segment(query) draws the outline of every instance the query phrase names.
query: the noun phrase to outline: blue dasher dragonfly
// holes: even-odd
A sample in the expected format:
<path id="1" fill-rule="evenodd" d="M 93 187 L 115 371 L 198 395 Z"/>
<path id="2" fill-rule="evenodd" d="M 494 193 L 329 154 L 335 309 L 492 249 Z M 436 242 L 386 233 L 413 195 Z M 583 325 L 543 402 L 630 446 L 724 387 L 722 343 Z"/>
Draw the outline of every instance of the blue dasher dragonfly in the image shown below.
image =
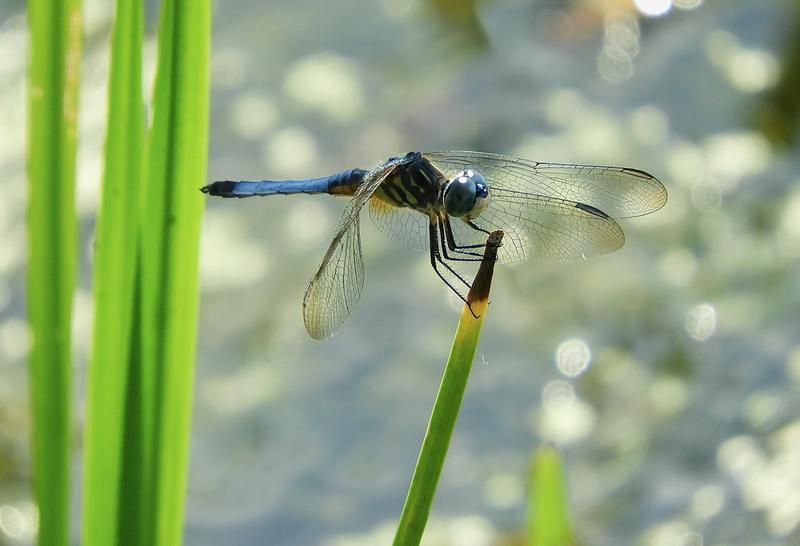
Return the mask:
<path id="1" fill-rule="evenodd" d="M 615 219 L 646 215 L 659 209 L 667 202 L 667 191 L 661 182 L 646 172 L 633 168 L 545 163 L 489 153 L 460 151 L 415 153 L 389 159 L 371 171 L 355 168 L 323 177 L 299 180 L 217 181 L 200 189 L 206 194 L 229 198 L 302 193 L 352 196 L 335 229 L 333 239 L 305 292 L 303 307 L 304 324 L 313 339 L 328 339 L 340 328 L 360 298 L 365 277 L 361 247 L 359 213 L 367 203 L 372 221 L 383 234 L 407 247 L 428 252 L 433 270 L 460 298 L 469 284 L 453 267 L 459 262 L 480 261 L 489 232 L 500 229 L 506 233 L 497 257 L 500 264 L 533 259 L 548 261 L 579 260 L 604 255 L 622 247 L 626 238 Z"/>

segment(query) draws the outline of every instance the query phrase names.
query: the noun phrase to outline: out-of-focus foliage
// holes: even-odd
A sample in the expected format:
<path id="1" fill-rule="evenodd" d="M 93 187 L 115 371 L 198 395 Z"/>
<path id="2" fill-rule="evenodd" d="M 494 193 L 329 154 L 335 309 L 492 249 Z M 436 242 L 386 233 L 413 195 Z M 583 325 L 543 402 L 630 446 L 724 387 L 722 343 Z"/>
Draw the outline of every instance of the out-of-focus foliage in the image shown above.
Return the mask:
<path id="1" fill-rule="evenodd" d="M 543 446 L 535 451 L 532 457 L 528 483 L 525 540 L 526 546 L 571 546 L 575 544 L 569 521 L 569 514 L 563 466 L 558 451 L 551 446 Z"/>
<path id="2" fill-rule="evenodd" d="M 430 0 L 426 3 L 430 14 L 439 20 L 443 34 L 447 35 L 451 50 L 455 55 L 460 51 L 468 54 L 487 47 L 489 41 L 478 12 L 478 2 L 474 0 Z"/>
<path id="3" fill-rule="evenodd" d="M 797 141 L 797 136 L 800 126 L 800 5 L 795 5 L 794 14 L 790 15 L 792 22 L 792 27 L 787 33 L 787 39 L 783 49 L 782 67 L 780 77 L 774 88 L 767 91 L 756 112 L 759 128 L 774 144 L 790 147 Z"/>
<path id="4" fill-rule="evenodd" d="M 581 543 L 596 545 L 693 543 L 783 546 L 797 540 L 800 389 L 800 276 L 800 204 L 798 143 L 778 146 L 752 122 L 753 113 L 793 70 L 786 56 L 796 19 L 794 2 L 667 0 L 475 3 L 474 16 L 485 33 L 486 47 L 454 52 L 447 25 L 428 5 L 404 0 L 374 2 L 235 1 L 217 5 L 211 63 L 212 107 L 209 179 L 314 176 L 356 166 L 365 167 L 408 149 L 476 149 L 550 161 L 620 164 L 652 171 L 670 188 L 670 202 L 654 216 L 624 222 L 627 245 L 614 255 L 585 263 L 497 267 L 491 309 L 423 544 L 491 544 L 498 536 L 518 533 L 524 522 L 524 484 L 531 443 L 553 441 L 564 456 L 575 534 Z M 423 257 L 385 241 L 366 219 L 362 228 L 367 276 L 363 299 L 340 334 L 322 345 L 306 339 L 299 308 L 305 284 L 317 265 L 343 202 L 322 196 L 208 202 L 201 248 L 202 298 L 186 527 L 187 544 L 385 544 L 391 541 L 458 309 Z M 32 522 L 27 483 L 24 314 L 24 89 L 25 25 L 16 6 L 0 26 L 0 131 L 3 137 L 0 211 L 0 441 L 2 521 Z M 76 405 L 82 401 L 88 335 L 90 242 L 97 199 L 105 106 L 108 11 L 101 2 L 85 8 L 87 40 L 79 129 L 78 206 L 81 217 L 81 273 L 74 314 Z M 145 36 L 145 66 L 152 75 L 156 38 Z"/>

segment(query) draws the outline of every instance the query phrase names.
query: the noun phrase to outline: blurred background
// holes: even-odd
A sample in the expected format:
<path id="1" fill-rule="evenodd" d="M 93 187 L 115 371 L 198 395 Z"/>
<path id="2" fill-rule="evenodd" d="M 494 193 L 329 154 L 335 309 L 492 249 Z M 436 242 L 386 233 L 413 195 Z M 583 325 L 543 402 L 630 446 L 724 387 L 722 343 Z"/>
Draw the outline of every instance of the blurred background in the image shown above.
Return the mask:
<path id="1" fill-rule="evenodd" d="M 472 546 L 518 544 L 524 518 L 525 478 L 531 449 L 554 442 L 564 454 L 575 531 L 584 545 L 800 545 L 800 155 L 797 141 L 800 110 L 800 8 L 795 0 L 762 2 L 698 0 L 533 1 L 382 0 L 374 2 L 215 1 L 209 180 L 317 176 L 352 167 L 367 167 L 408 150 L 474 149 L 554 162 L 616 164 L 647 170 L 660 178 L 671 192 L 667 207 L 649 217 L 622 221 L 629 242 L 616 254 L 580 264 L 527 263 L 497 268 L 488 318 L 424 544 Z M 201 256 L 202 297 L 186 528 L 187 545 L 256 544 L 347 546 L 390 543 L 461 306 L 434 274 L 424 256 L 387 241 L 365 220 L 362 230 L 367 278 L 361 302 L 337 337 L 320 344 L 307 337 L 301 318 L 302 292 L 324 253 L 343 201 L 326 196 L 207 201 Z M 27 40 L 24 2 L 12 0 L 0 5 L 0 233 L 0 544 L 31 544 L 37 517 L 30 493 L 25 307 L 25 75 Z M 83 406 L 91 320 L 91 241 L 99 195 L 112 1 L 86 0 L 79 145 L 77 206 L 81 221 L 81 276 L 75 299 L 74 509 L 76 538 Z M 149 95 L 154 61 L 157 3 L 150 1 L 145 54 Z"/>

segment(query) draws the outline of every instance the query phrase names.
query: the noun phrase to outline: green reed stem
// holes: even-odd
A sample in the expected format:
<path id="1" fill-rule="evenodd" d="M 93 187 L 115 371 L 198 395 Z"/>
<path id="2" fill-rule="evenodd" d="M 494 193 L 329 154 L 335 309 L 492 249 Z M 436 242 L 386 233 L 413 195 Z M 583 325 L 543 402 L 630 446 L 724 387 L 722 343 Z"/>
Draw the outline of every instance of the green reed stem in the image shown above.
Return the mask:
<path id="1" fill-rule="evenodd" d="M 526 546 L 573 546 L 575 542 L 569 522 L 567 494 L 560 455 L 553 446 L 543 446 L 533 454 L 530 467 L 528 502 L 526 512 Z"/>
<path id="2" fill-rule="evenodd" d="M 152 495 L 152 545 L 174 546 L 182 540 L 198 306 L 198 255 L 203 202 L 198 187 L 205 182 L 208 133 L 210 14 L 210 0 L 165 0 L 161 5 L 158 60 L 153 101 L 153 121 L 147 137 L 145 156 L 145 172 L 148 188 L 143 204 L 147 212 L 147 221 L 142 223 L 139 278 L 141 294 L 140 323 L 135 327 L 136 339 L 131 358 L 140 362 L 136 382 L 140 387 L 140 397 L 136 403 L 142 413 L 140 438 L 147 461 L 143 468 L 143 487 L 147 495 Z"/>
<path id="3" fill-rule="evenodd" d="M 131 544 L 140 520 L 136 492 L 122 482 L 126 412 L 130 412 L 127 380 L 134 298 L 134 285 L 144 133 L 144 110 L 142 96 L 142 61 L 143 5 L 137 0 L 118 0 L 112 36 L 107 131 L 101 204 L 98 213 L 95 243 L 93 284 L 95 311 L 92 361 L 89 368 L 83 480 L 82 538 L 86 544 Z"/>
<path id="4" fill-rule="evenodd" d="M 29 360 L 33 426 L 32 439 L 34 496 L 39 508 L 38 542 L 42 545 L 67 545 L 69 535 L 69 477 L 71 358 L 71 313 L 76 271 L 77 223 L 74 200 L 77 103 L 80 63 L 80 4 L 78 0 L 33 0 L 28 3 L 28 20 L 30 31 L 28 147 L 29 200 L 28 219 L 29 255 L 27 284 L 29 321 L 33 340 Z"/>
<path id="5" fill-rule="evenodd" d="M 503 235 L 501 230 L 490 235 L 482 263 L 467 298 L 469 306 L 465 305 L 459 321 L 449 357 L 445 367 L 426 432 L 394 539 L 393 546 L 415 546 L 419 544 L 426 524 L 460 408 L 477 346 L 484 317 L 488 307 L 488 300 L 496 254 Z"/>

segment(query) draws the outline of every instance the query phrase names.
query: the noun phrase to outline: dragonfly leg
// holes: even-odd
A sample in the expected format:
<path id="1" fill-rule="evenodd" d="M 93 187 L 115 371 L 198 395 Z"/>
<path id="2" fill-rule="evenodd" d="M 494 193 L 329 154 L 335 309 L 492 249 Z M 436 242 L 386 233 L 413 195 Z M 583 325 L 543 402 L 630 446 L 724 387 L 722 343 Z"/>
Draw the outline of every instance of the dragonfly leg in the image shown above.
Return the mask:
<path id="1" fill-rule="evenodd" d="M 439 253 L 439 246 L 438 242 L 437 229 L 432 221 L 429 226 L 429 243 L 431 264 L 435 272 L 440 278 L 467 306 L 475 319 L 480 318 L 475 313 L 465 296 L 460 293 L 443 274 L 437 267 L 437 263 L 442 265 L 452 274 L 468 287 L 466 288 L 471 289 L 471 285 L 466 281 L 454 270 L 447 263 L 443 261 Z"/>
<path id="2" fill-rule="evenodd" d="M 451 267 L 441 259 L 436 228 L 432 222 L 429 228 L 430 254 L 431 265 L 439 277 L 446 283 L 448 287 L 462 299 L 466 304 L 466 299 L 450 282 L 437 267 L 437 263 L 444 266 L 468 287 L 470 286 L 466 281 L 453 271 Z"/>
<path id="3" fill-rule="evenodd" d="M 486 246 L 485 242 L 483 243 L 468 245 L 461 245 L 456 243 L 450 219 L 448 216 L 444 216 L 439 222 L 443 225 L 448 249 L 456 252 L 470 255 L 482 258 L 482 253 L 470 251 L 466 251 L 463 249 L 482 249 Z"/>
<path id="4" fill-rule="evenodd" d="M 484 229 L 479 226 L 470 220 L 465 220 L 466 223 L 472 228 L 477 231 L 480 231 L 490 236 L 491 232 Z"/>
<path id="5" fill-rule="evenodd" d="M 482 255 L 474 252 L 459 250 L 460 247 L 454 246 L 452 238 L 452 233 L 447 233 L 446 223 L 440 220 L 438 223 L 441 245 L 441 251 L 445 260 L 468 262 L 478 262 L 482 260 Z M 456 257 L 448 254 L 448 249 L 453 252 L 472 257 Z"/>
<path id="6" fill-rule="evenodd" d="M 448 272 L 454 276 L 469 289 L 471 286 L 467 281 L 446 262 L 442 258 L 440 247 L 438 239 L 437 228 L 432 222 L 429 227 L 429 233 L 431 249 L 431 255 L 432 263 L 436 270 L 436 263 L 440 264 L 448 270 Z"/>

